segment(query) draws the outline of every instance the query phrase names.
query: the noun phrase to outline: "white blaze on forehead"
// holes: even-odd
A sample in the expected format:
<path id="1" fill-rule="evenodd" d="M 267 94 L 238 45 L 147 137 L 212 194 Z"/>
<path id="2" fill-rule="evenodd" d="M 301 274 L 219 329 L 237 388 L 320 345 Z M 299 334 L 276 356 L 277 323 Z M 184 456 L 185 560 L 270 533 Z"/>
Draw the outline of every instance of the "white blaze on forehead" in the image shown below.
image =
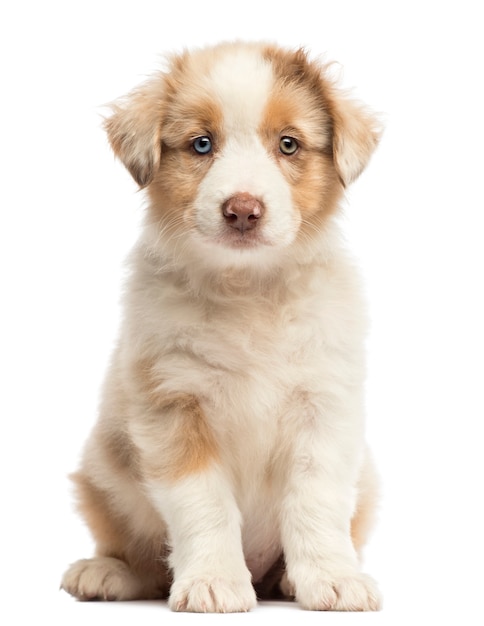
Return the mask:
<path id="1" fill-rule="evenodd" d="M 220 241 L 227 227 L 222 212 L 223 203 L 233 195 L 245 192 L 257 197 L 265 206 L 264 218 L 258 228 L 258 232 L 267 245 L 277 247 L 284 247 L 294 240 L 301 221 L 300 213 L 294 209 L 290 185 L 285 179 L 276 161 L 264 145 L 258 133 L 275 81 L 271 64 L 262 57 L 260 51 L 234 48 L 225 52 L 224 56 L 213 65 L 209 77 L 208 88 L 220 107 L 222 118 L 222 135 L 219 149 L 209 170 L 201 182 L 194 202 L 196 229 L 205 241 Z"/>
<path id="2" fill-rule="evenodd" d="M 258 50 L 235 49 L 227 52 L 221 60 L 216 63 L 212 69 L 210 76 L 213 91 L 216 95 L 222 108 L 225 129 L 232 133 L 238 129 L 253 130 L 257 129 L 262 119 L 262 115 L 268 100 L 274 80 L 271 64 L 263 58 Z"/>

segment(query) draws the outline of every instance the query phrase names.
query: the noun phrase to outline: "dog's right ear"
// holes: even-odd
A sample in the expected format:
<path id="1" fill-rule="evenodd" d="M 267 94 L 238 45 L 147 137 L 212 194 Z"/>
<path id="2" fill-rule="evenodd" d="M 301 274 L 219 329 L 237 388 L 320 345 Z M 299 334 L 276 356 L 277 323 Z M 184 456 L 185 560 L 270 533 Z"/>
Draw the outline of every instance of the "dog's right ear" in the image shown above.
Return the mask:
<path id="1" fill-rule="evenodd" d="M 163 108 L 163 84 L 161 78 L 149 82 L 129 94 L 112 105 L 113 114 L 104 121 L 104 126 L 113 151 L 126 167 L 140 187 L 145 187 L 151 182 L 155 171 L 159 165 L 161 154 L 161 131 Z"/>

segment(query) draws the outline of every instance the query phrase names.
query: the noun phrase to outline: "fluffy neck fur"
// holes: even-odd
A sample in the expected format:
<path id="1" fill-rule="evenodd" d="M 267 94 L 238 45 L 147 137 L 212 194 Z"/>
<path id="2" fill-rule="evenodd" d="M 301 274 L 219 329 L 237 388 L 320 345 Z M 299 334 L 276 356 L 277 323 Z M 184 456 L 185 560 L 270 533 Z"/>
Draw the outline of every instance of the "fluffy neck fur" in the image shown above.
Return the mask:
<path id="1" fill-rule="evenodd" d="M 334 259 L 345 255 L 342 236 L 336 218 L 330 218 L 316 235 L 312 235 L 312 241 L 296 241 L 285 249 L 244 252 L 245 256 L 237 256 L 222 249 L 213 249 L 205 257 L 200 247 L 187 240 L 163 238 L 155 225 L 146 223 L 140 240 L 134 251 L 137 266 L 142 268 L 143 276 L 182 287 L 194 297 L 214 301 L 250 297 L 275 302 L 285 299 L 284 294 L 294 289 L 302 294 L 308 285 L 323 268 L 331 265 Z M 233 255 L 231 262 L 226 259 L 229 254 Z"/>

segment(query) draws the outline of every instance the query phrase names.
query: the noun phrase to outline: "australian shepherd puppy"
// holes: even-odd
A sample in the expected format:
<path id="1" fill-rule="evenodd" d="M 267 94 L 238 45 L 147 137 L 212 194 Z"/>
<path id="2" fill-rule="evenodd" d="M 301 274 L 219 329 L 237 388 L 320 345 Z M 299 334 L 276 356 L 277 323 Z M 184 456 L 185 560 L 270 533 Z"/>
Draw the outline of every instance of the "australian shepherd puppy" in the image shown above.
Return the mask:
<path id="1" fill-rule="evenodd" d="M 148 197 L 144 228 L 131 256 L 120 338 L 106 379 L 99 419 L 86 445 L 80 470 L 74 476 L 80 509 L 96 540 L 96 556 L 74 563 L 63 576 L 62 587 L 79 599 L 124 600 L 169 597 L 169 606 L 176 611 L 213 612 L 249 611 L 258 597 L 293 596 L 305 610 L 378 610 L 380 599 L 374 580 L 360 571 L 359 555 L 371 525 L 376 496 L 374 472 L 365 443 L 363 407 L 365 317 L 357 275 L 341 243 L 336 217 L 345 188 L 361 173 L 377 143 L 379 132 L 375 117 L 340 93 L 321 64 L 309 59 L 305 53 L 263 44 L 236 42 L 172 56 L 166 69 L 115 104 L 105 126 L 112 148 Z"/>

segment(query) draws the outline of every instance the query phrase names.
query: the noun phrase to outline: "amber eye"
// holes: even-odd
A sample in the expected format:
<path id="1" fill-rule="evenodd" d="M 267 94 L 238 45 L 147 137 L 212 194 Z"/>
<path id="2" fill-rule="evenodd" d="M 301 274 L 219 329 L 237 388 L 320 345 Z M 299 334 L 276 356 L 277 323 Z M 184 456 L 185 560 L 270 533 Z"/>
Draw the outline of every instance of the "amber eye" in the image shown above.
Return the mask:
<path id="1" fill-rule="evenodd" d="M 193 141 L 192 145 L 195 151 L 199 154 L 204 155 L 210 153 L 212 150 L 212 142 L 209 136 L 200 136 Z"/>
<path id="2" fill-rule="evenodd" d="M 294 138 L 287 136 L 283 136 L 280 140 L 279 147 L 281 152 L 286 155 L 292 155 L 297 151 L 299 146 L 297 142 Z"/>

